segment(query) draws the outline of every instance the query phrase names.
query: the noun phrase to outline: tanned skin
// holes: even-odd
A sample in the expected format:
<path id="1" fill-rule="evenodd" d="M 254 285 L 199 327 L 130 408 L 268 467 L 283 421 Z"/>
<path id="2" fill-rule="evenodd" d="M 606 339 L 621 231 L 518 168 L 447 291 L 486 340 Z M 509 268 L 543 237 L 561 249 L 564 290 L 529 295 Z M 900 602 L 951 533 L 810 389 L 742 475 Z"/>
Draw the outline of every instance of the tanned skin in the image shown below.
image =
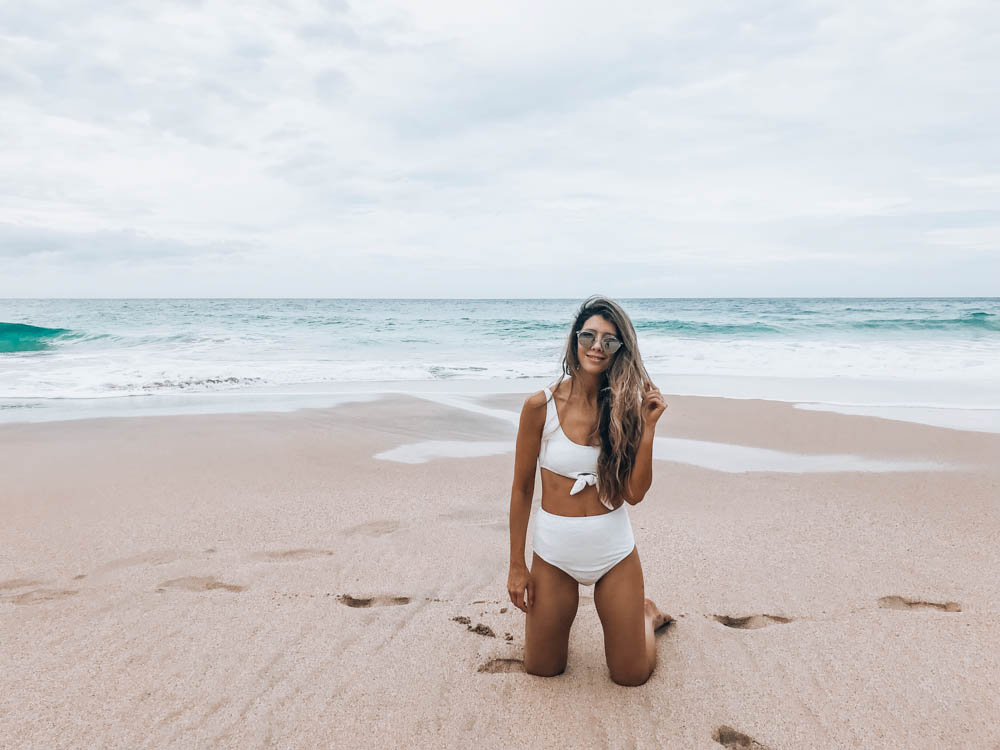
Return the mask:
<path id="1" fill-rule="evenodd" d="M 540 390 L 526 399 L 521 412 L 516 445 L 515 465 L 510 507 L 510 566 L 507 589 L 512 603 L 526 613 L 524 665 L 527 673 L 553 677 L 566 669 L 569 632 L 578 608 L 580 584 L 571 576 L 533 554 L 530 570 L 525 562 L 525 544 L 538 459 L 546 413 L 545 393 Z M 640 685 L 647 681 L 656 664 L 655 631 L 673 620 L 645 597 L 642 568 L 637 547 L 594 585 L 594 601 L 603 627 L 606 657 L 612 681 L 622 685 Z M 569 380 L 563 381 L 553 396 L 564 434 L 572 441 L 584 445 L 597 420 L 597 393 L 602 374 L 611 364 L 615 355 L 607 355 L 600 346 L 605 335 L 619 336 L 614 324 L 595 314 L 581 326 L 598 334 L 589 350 L 577 344 L 580 366 L 573 377 L 577 384 L 571 400 Z M 569 496 L 574 480 L 541 468 L 542 509 L 559 516 L 590 516 L 611 512 L 599 501 L 596 487 L 589 485 L 575 495 Z M 667 406 L 658 388 L 649 384 L 641 405 L 644 429 L 625 500 L 633 506 L 642 501 L 652 482 L 652 448 L 656 422 Z"/>

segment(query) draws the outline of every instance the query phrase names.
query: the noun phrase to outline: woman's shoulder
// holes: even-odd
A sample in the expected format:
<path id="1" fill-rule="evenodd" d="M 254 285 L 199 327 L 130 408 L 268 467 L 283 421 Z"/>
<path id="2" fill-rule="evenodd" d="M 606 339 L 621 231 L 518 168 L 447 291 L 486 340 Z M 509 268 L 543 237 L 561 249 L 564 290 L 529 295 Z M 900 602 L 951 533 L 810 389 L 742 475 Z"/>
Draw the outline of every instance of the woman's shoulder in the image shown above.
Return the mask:
<path id="1" fill-rule="evenodd" d="M 524 407 L 532 410 L 544 410 L 549 397 L 544 389 L 535 392 L 531 394 L 524 400 Z"/>
<path id="2" fill-rule="evenodd" d="M 549 407 L 549 403 L 555 399 L 555 392 L 557 389 L 558 383 L 532 393 L 525 399 L 522 413 L 530 413 L 538 417 L 539 420 L 543 421 L 547 418 Z"/>
<path id="3" fill-rule="evenodd" d="M 522 428 L 526 427 L 533 431 L 537 431 L 541 433 L 548 418 L 547 403 L 546 405 L 547 397 L 544 391 L 537 391 L 526 397 L 522 408 L 519 422 Z"/>

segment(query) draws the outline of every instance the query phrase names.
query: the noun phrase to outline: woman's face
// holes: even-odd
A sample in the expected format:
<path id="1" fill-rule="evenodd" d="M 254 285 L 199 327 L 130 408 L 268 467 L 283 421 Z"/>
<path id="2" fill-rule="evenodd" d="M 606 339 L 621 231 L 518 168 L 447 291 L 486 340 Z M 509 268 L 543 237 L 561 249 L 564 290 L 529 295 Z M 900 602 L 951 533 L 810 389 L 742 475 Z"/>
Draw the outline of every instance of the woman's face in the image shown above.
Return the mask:
<path id="1" fill-rule="evenodd" d="M 578 338 L 577 349 L 581 370 L 597 375 L 608 369 L 617 353 L 609 354 L 604 351 L 602 344 L 606 337 L 614 337 L 620 341 L 616 327 L 599 315 L 593 315 L 585 321 L 580 330 L 592 332 L 596 334 L 589 348 L 580 343 Z"/>

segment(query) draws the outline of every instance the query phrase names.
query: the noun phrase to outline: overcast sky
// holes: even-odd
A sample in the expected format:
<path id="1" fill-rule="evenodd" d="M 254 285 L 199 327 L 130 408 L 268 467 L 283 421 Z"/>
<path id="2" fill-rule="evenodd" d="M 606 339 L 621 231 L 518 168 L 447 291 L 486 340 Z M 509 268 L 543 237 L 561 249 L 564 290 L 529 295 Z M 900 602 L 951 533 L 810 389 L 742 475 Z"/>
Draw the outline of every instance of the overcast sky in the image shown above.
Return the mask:
<path id="1" fill-rule="evenodd" d="M 37 0 L 0 6 L 0 296 L 580 297 L 597 291 L 615 296 L 995 296 L 1000 294 L 1000 7 L 996 1 L 802 2 L 517 2 L 144 2 Z"/>

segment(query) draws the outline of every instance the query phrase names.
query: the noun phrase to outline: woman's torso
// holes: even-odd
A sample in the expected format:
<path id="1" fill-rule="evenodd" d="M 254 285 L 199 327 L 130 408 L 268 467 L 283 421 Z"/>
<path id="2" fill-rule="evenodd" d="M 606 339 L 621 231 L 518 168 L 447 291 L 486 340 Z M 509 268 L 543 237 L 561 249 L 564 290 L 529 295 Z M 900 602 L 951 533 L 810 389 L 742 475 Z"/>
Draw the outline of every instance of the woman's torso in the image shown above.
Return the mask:
<path id="1" fill-rule="evenodd" d="M 588 445 L 586 439 L 592 430 L 597 418 L 596 410 L 589 413 L 583 404 L 568 404 L 567 399 L 570 389 L 569 380 L 562 382 L 553 394 L 552 400 L 547 406 L 547 420 L 543 430 L 539 461 L 548 453 L 551 462 L 582 470 L 587 473 L 596 472 L 596 457 L 599 452 L 599 445 L 596 439 Z M 592 516 L 612 512 L 599 501 L 597 487 L 593 484 L 585 484 L 581 490 L 571 495 L 571 491 L 578 482 L 576 478 L 562 475 L 542 466 L 540 470 L 542 489 L 541 507 L 546 511 L 555 515 L 570 516 Z"/>

